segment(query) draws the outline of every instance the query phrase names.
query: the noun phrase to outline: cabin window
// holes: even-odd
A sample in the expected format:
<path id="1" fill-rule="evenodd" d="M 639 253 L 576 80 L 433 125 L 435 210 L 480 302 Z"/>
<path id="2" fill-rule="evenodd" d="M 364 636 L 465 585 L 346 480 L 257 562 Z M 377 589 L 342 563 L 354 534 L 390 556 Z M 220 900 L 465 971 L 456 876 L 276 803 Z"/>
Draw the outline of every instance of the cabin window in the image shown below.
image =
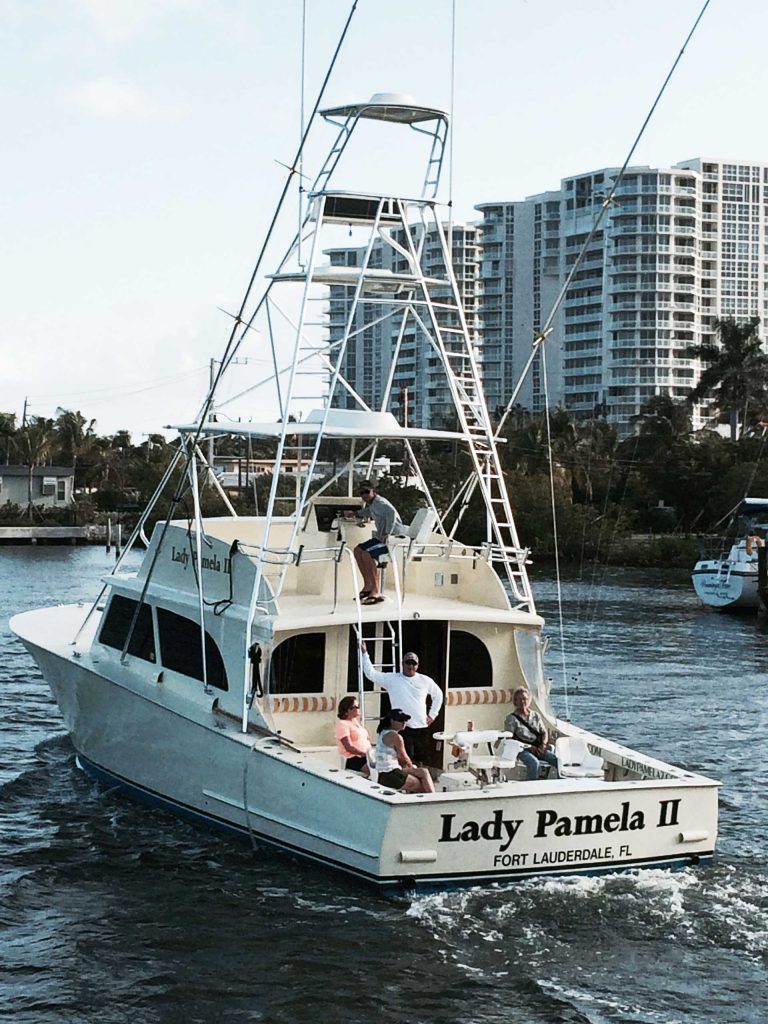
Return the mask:
<path id="1" fill-rule="evenodd" d="M 139 602 L 119 595 L 113 595 L 105 616 L 99 638 L 101 643 L 122 652 Z M 139 657 L 150 662 L 156 662 L 155 641 L 151 609 L 149 605 L 142 603 L 127 650 L 128 654 Z"/>
<path id="2" fill-rule="evenodd" d="M 492 659 L 483 641 L 473 634 L 460 630 L 450 630 L 450 654 L 448 688 L 468 687 L 491 687 L 493 683 Z"/>
<path id="3" fill-rule="evenodd" d="M 191 619 L 167 610 L 157 608 L 161 660 L 163 667 L 198 680 L 203 680 L 203 672 L 200 625 Z M 210 686 L 223 690 L 228 689 L 226 672 L 220 652 L 213 638 L 206 632 L 205 643 L 207 681 Z"/>
<path id="4" fill-rule="evenodd" d="M 292 636 L 280 643 L 274 651 L 271 658 L 269 692 L 273 694 L 322 693 L 324 688 L 325 645 L 326 638 L 324 633 L 306 633 Z"/>

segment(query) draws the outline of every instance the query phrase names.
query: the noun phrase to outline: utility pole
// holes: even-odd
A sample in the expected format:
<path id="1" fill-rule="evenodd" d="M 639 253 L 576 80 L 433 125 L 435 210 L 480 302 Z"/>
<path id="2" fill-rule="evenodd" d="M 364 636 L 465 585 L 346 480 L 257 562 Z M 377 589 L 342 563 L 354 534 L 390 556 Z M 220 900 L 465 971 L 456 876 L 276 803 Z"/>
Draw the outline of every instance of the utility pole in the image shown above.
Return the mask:
<path id="1" fill-rule="evenodd" d="M 214 476 L 214 436 L 210 433 L 208 443 L 208 452 L 209 472 Z M 215 364 L 218 361 L 211 357 L 210 362 L 209 387 L 209 395 L 213 398 L 213 390 L 215 375 Z M 208 417 L 209 421 L 214 420 L 213 411 L 214 407 L 211 399 L 211 403 Z"/>
<path id="2" fill-rule="evenodd" d="M 22 419 L 22 429 L 26 426 L 27 414 L 28 401 L 28 397 L 25 397 L 24 401 Z"/>

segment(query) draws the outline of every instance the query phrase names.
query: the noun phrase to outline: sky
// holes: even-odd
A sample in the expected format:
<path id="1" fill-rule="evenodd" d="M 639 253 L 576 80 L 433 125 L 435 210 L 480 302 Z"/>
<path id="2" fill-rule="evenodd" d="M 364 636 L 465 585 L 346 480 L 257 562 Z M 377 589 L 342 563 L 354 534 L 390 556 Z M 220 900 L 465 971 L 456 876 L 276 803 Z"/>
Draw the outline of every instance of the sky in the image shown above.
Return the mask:
<path id="1" fill-rule="evenodd" d="M 302 15 L 306 9 L 305 106 L 311 108 L 352 3 L 342 0 L 0 0 L 0 111 L 4 152 L 0 170 L 0 412 L 54 417 L 57 407 L 80 410 L 103 435 L 127 428 L 137 444 L 169 423 L 190 422 L 204 397 L 212 359 L 221 354 L 237 309 L 300 136 Z M 360 0 L 322 106 L 367 99 L 375 92 L 402 92 L 453 114 L 451 193 L 457 219 L 472 219 L 475 203 L 517 199 L 556 187 L 565 175 L 621 164 L 704 2 L 700 0 L 455 0 L 455 75 L 451 74 L 453 0 Z M 712 0 L 631 162 L 665 167 L 696 155 L 768 162 L 764 106 L 768 90 L 768 5 L 762 0 Z M 332 137 L 321 123 L 307 150 L 305 170 L 310 178 Z M 350 174 L 382 174 L 382 154 L 362 153 Z M 393 182 L 405 172 L 395 158 Z"/>

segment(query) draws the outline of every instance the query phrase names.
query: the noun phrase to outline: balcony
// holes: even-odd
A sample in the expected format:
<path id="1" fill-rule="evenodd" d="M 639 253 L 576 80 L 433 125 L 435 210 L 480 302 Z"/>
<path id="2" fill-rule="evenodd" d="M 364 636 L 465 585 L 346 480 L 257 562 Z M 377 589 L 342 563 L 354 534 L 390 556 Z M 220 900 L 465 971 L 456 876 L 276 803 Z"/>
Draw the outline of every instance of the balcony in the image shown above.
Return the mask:
<path id="1" fill-rule="evenodd" d="M 577 384 L 565 384 L 563 390 L 565 394 L 576 396 L 583 395 L 587 393 L 592 394 L 601 386 L 601 378 L 596 381 Z"/>
<path id="2" fill-rule="evenodd" d="M 565 320 L 567 324 L 594 324 L 598 329 L 601 322 L 601 314 L 599 311 L 595 313 L 588 313 L 577 315 L 570 315 L 566 314 Z"/>
<path id="3" fill-rule="evenodd" d="M 599 342 L 602 337 L 602 326 L 598 324 L 594 330 L 583 330 L 578 332 L 570 333 L 565 336 L 564 343 L 566 347 L 572 342 L 577 341 L 594 341 Z"/>

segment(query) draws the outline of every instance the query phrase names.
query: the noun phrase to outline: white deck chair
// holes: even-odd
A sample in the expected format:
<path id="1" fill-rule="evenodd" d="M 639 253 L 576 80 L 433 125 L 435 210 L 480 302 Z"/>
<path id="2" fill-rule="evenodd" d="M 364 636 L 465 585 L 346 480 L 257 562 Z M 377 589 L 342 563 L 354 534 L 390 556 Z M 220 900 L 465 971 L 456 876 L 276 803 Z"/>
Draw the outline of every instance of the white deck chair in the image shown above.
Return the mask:
<path id="1" fill-rule="evenodd" d="M 586 741 L 581 737 L 561 737 L 557 739 L 555 746 L 559 778 L 602 778 L 604 773 L 602 758 L 589 752 Z"/>
<path id="2" fill-rule="evenodd" d="M 378 772 L 376 768 L 376 751 L 375 746 L 371 746 L 367 752 L 366 757 L 369 772 L 368 777 L 373 782 L 377 781 L 378 776 Z M 346 756 L 340 756 L 340 768 L 345 771 L 347 758 Z"/>
<path id="3" fill-rule="evenodd" d="M 407 528 L 407 535 L 411 540 L 413 545 L 422 544 L 426 542 L 436 523 L 437 517 L 434 510 L 424 507 L 417 510 L 411 523 Z"/>
<path id="4" fill-rule="evenodd" d="M 423 507 L 417 510 L 410 524 L 401 526 L 400 532 L 391 536 L 388 541 L 391 555 L 394 547 L 407 545 L 409 558 L 416 546 L 426 543 L 437 521 L 436 513 L 431 509 Z M 379 559 L 382 564 L 386 561 L 387 555 Z"/>
<path id="5" fill-rule="evenodd" d="M 497 750 L 497 756 L 499 760 L 498 766 L 500 770 L 507 771 L 515 768 L 521 764 L 517 759 L 520 752 L 525 749 L 524 744 L 514 739 L 508 738 L 502 740 Z"/>

